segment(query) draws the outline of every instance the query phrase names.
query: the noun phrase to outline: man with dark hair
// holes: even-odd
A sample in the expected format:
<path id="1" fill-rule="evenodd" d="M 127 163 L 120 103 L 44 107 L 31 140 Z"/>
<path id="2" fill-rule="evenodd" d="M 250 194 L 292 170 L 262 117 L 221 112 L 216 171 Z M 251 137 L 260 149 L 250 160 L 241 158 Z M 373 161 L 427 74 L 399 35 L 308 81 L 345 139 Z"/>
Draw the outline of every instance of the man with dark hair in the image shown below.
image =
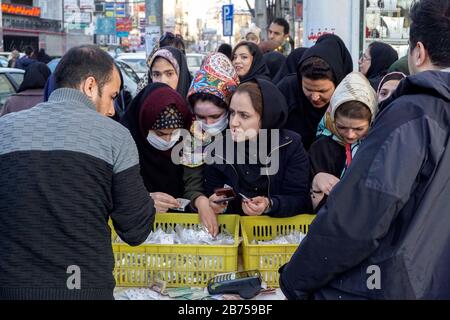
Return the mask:
<path id="1" fill-rule="evenodd" d="M 280 286 L 288 299 L 304 299 L 310 297 L 318 299 L 450 299 L 450 274 L 447 269 L 450 263 L 450 140 L 450 2 L 446 0 L 421 0 L 414 3 L 411 9 L 410 45 L 408 59 L 412 75 L 401 82 L 398 88 L 379 115 L 343 179 L 332 191 L 327 202 L 310 228 L 308 234 L 289 263 L 280 270 Z"/>
<path id="2" fill-rule="evenodd" d="M 276 42 L 278 48 L 275 50 L 280 52 L 287 56 L 292 50 L 289 37 L 290 27 L 288 22 L 283 18 L 275 18 L 269 26 L 267 30 L 268 40 L 272 40 L 272 41 Z"/>
<path id="3" fill-rule="evenodd" d="M 153 225 L 154 215 L 153 203 L 145 188 L 140 174 L 138 152 L 133 139 L 127 129 L 106 116 L 114 115 L 114 100 L 121 86 L 120 76 L 112 58 L 98 47 L 88 45 L 71 49 L 61 60 L 55 72 L 57 89 L 52 93 L 48 101 L 28 110 L 0 117 L 0 213 L 2 222 L 0 226 L 0 299 L 112 299 L 115 283 L 113 275 L 114 259 L 111 247 L 111 231 L 108 224 L 110 218 L 121 239 L 131 245 L 138 245 L 145 241 Z"/>
<path id="4" fill-rule="evenodd" d="M 32 47 L 28 46 L 27 46 L 24 51 L 25 55 L 17 61 L 15 67 L 21 69 L 25 70 L 29 67 L 28 66 L 35 62 L 37 62 L 37 60 L 33 58 L 34 51 Z"/>

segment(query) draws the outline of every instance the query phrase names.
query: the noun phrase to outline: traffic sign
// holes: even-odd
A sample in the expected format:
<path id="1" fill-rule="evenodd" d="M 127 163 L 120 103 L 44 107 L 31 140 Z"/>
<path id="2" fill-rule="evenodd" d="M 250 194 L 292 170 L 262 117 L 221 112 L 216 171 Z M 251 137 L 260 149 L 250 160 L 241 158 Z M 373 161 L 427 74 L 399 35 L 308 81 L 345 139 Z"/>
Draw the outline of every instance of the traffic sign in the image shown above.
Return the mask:
<path id="1" fill-rule="evenodd" d="M 223 35 L 231 37 L 233 34 L 233 27 L 234 9 L 234 5 L 230 4 L 231 5 L 224 5 L 222 8 L 222 13 L 223 31 Z"/>

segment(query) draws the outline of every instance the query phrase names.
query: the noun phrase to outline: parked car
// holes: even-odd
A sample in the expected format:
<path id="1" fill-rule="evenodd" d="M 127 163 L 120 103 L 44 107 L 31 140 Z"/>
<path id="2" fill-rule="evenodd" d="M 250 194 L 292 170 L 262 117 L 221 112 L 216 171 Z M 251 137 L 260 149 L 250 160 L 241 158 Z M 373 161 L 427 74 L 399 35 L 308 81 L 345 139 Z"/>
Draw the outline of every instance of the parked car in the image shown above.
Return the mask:
<path id="1" fill-rule="evenodd" d="M 7 68 L 8 66 L 8 58 L 4 57 L 5 56 L 0 56 L 0 67 Z"/>
<path id="2" fill-rule="evenodd" d="M 25 71 L 20 69 L 8 68 L 0 68 L 0 114 L 2 110 L 4 105 L 4 104 L 8 97 L 16 93 L 20 86 L 23 81 Z"/>
<path id="3" fill-rule="evenodd" d="M 145 52 L 138 52 L 134 53 L 122 53 L 117 56 L 116 60 L 122 61 L 129 65 L 135 72 L 139 77 L 141 80 L 144 75 L 148 73 L 147 59 L 146 54 Z"/>
<path id="4" fill-rule="evenodd" d="M 200 68 L 204 59 L 205 59 L 206 55 L 202 54 L 194 53 L 187 53 L 186 56 L 188 68 L 192 76 L 196 75 L 195 74 Z"/>

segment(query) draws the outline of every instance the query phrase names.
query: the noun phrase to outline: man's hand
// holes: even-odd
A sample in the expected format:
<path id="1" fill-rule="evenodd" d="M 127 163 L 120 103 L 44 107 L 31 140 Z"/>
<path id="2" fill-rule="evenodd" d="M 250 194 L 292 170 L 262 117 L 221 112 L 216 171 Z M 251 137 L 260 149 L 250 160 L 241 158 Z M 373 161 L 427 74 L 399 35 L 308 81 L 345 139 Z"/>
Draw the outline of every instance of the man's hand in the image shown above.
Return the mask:
<path id="1" fill-rule="evenodd" d="M 268 208 L 270 204 L 270 200 L 268 198 L 264 197 L 257 197 L 250 200 L 244 200 L 242 204 L 242 208 L 244 213 L 249 216 L 261 216 Z"/>
<path id="2" fill-rule="evenodd" d="M 173 197 L 167 194 L 159 192 L 155 192 L 150 194 L 155 203 L 155 208 L 157 213 L 167 213 L 169 209 L 176 208 L 180 207 L 180 203 Z"/>
<path id="3" fill-rule="evenodd" d="M 199 196 L 195 201 L 195 207 L 198 209 L 199 217 L 202 223 L 207 229 L 210 234 L 214 237 L 216 237 L 219 231 L 218 225 L 218 221 L 217 216 L 214 211 L 210 206 L 209 199 L 204 196 Z"/>

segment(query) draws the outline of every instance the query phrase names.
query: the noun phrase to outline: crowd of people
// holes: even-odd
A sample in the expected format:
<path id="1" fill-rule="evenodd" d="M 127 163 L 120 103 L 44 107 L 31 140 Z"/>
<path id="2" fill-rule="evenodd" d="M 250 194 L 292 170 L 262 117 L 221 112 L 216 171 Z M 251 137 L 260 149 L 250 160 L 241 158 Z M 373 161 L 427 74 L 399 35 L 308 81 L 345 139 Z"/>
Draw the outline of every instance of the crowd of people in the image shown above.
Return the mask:
<path id="1" fill-rule="evenodd" d="M 450 3 L 443 0 L 420 0 L 412 6 L 408 70 L 398 67 L 400 58 L 392 47 L 382 42 L 373 42 L 359 58 L 359 72 L 353 70 L 353 60 L 344 42 L 337 35 L 325 34 L 310 48 L 282 51 L 290 25 L 278 18 L 270 24 L 266 42 L 254 31 L 232 49 L 225 45 L 209 55 L 193 78 L 188 70 L 182 40 L 166 34 L 148 59 L 149 74 L 140 82 L 138 94 L 117 118 L 115 105 L 121 91 L 120 72 L 109 55 L 95 46 L 87 45 L 71 49 L 57 66 L 47 102 L 39 95 L 50 75 L 41 63 L 34 63 L 27 67 L 22 91 L 7 102 L 7 115 L 0 118 L 0 210 L 3 222 L 0 228 L 0 299 L 51 298 L 110 299 L 114 288 L 109 218 L 121 238 L 131 245 L 138 245 L 145 240 L 152 228 L 155 213 L 179 212 L 182 198 L 191 201 L 185 212 L 198 212 L 200 220 L 213 237 L 219 233 L 218 215 L 230 213 L 251 216 L 289 217 L 307 213 L 318 214 L 307 236 L 289 263 L 280 269 L 280 286 L 288 299 L 409 299 L 450 298 L 450 278 L 446 266 L 450 261 L 447 247 L 450 228 L 449 145 L 450 111 Z M 83 269 L 83 289 L 73 291 L 66 288 L 66 269 L 75 263 Z M 380 290 L 368 289 L 366 269 L 373 264 L 379 266 L 384 274 Z M 21 93 L 33 96 L 33 104 L 19 101 Z M 230 198 L 216 191 L 225 188 L 232 189 L 234 196 Z"/>

